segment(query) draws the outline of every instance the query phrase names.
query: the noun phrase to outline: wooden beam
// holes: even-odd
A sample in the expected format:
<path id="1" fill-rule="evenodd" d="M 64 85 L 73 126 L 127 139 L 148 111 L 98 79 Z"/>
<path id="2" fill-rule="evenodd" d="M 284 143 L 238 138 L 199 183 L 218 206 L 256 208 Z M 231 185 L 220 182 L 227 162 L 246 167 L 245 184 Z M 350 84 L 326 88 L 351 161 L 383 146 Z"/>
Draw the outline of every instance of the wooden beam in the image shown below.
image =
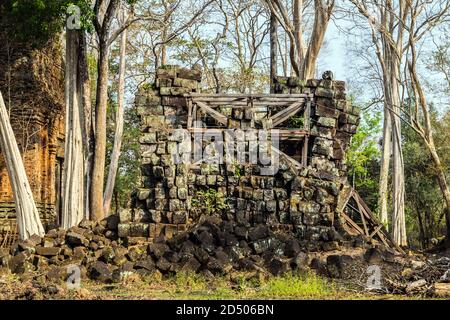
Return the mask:
<path id="1" fill-rule="evenodd" d="M 343 189 L 340 192 L 338 198 L 338 202 L 335 210 L 336 210 L 337 213 L 339 213 L 343 212 L 349 200 L 350 200 L 352 189 L 350 186 L 344 185 Z"/>
<path id="2" fill-rule="evenodd" d="M 297 161 L 280 150 L 276 148 L 273 146 L 271 146 L 272 151 L 276 153 L 280 156 L 280 155 L 282 156 L 289 162 L 294 166 L 295 172 L 303 167 L 302 164 L 301 164 Z"/>
<path id="3" fill-rule="evenodd" d="M 287 108 L 279 112 L 271 117 L 272 123 L 274 127 L 282 123 L 294 115 L 299 112 L 303 104 L 302 102 L 296 102 Z"/>
<path id="4" fill-rule="evenodd" d="M 383 226 L 382 225 L 378 225 L 380 226 L 377 226 L 373 232 L 369 235 L 369 239 L 370 238 L 372 239 L 374 235 L 378 233 L 378 231 L 379 231 L 381 230 Z"/>
<path id="5" fill-rule="evenodd" d="M 304 115 L 304 130 L 309 132 L 310 130 L 310 126 L 311 108 L 311 100 L 308 100 L 306 104 Z"/>
<path id="6" fill-rule="evenodd" d="M 307 166 L 308 158 L 308 152 L 309 140 L 309 136 L 307 133 L 304 138 L 303 146 L 302 151 L 302 165 L 306 167 Z"/>
<path id="7" fill-rule="evenodd" d="M 202 102 L 197 102 L 199 101 L 195 102 L 203 111 L 211 116 L 220 123 L 226 126 L 228 123 L 228 118 L 224 115 L 219 112 L 218 112 Z"/>
<path id="8" fill-rule="evenodd" d="M 365 234 L 364 230 L 363 230 L 349 217 L 343 212 L 339 214 L 353 227 L 359 232 L 364 235 Z"/>
<path id="9" fill-rule="evenodd" d="M 197 98 L 203 97 L 201 98 L 214 98 L 218 97 L 225 98 L 255 98 L 253 99 L 260 98 L 289 98 L 294 99 L 305 98 L 305 99 L 313 97 L 315 95 L 309 94 L 215 94 L 195 93 L 188 93 L 183 96 Z"/>

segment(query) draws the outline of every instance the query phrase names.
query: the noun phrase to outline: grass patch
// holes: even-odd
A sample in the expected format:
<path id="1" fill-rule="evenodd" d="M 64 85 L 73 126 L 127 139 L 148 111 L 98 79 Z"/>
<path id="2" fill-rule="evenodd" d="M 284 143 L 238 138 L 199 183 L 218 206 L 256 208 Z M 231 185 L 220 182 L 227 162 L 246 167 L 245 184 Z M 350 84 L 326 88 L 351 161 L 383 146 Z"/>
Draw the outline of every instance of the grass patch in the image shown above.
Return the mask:
<path id="1" fill-rule="evenodd" d="M 334 284 L 320 277 L 313 273 L 306 273 L 308 274 L 296 275 L 288 275 L 271 278 L 261 285 L 260 289 L 257 294 L 262 297 L 275 298 L 324 298 L 336 296 L 338 292 Z"/>

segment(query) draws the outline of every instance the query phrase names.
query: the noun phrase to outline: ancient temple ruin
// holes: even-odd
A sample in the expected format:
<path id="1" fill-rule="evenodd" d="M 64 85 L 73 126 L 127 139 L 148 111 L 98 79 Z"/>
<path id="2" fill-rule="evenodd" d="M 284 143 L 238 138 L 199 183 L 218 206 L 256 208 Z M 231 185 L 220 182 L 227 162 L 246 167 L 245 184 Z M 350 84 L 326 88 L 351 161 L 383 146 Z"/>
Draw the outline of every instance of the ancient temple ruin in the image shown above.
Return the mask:
<path id="1" fill-rule="evenodd" d="M 0 32 L 0 87 L 8 110 L 11 116 L 11 121 L 24 161 L 25 168 L 42 221 L 46 225 L 53 225 L 58 222 L 58 215 L 61 173 L 64 154 L 64 120 L 63 113 L 64 102 L 63 63 L 57 41 L 50 41 L 41 48 L 34 48 L 27 44 L 12 41 L 4 32 Z M 6 245 L 14 240 L 16 236 L 15 205 L 5 163 L 0 150 L 0 245 Z"/>
<path id="2" fill-rule="evenodd" d="M 369 241 L 375 238 L 387 245 L 392 245 L 385 231 L 356 192 L 347 185 L 346 152 L 359 123 L 359 109 L 351 105 L 346 98 L 344 82 L 334 80 L 331 72 L 326 72 L 321 80 L 312 79 L 304 82 L 294 77 L 278 77 L 275 82 L 275 94 L 205 94 L 200 91 L 201 71 L 173 67 L 158 69 L 155 85 L 142 86 L 136 98 L 136 105 L 141 118 L 141 186 L 134 196 L 133 210 L 122 210 L 118 232 L 121 238 L 140 237 L 155 239 L 162 236 L 168 239 L 196 224 L 203 217 L 213 215 L 231 223 L 235 234 L 256 232 L 257 226 L 268 226 L 272 232 L 284 232 L 295 236 L 306 249 L 313 250 L 338 250 L 338 238 L 342 239 L 342 235 L 359 236 Z M 262 251 L 271 245 L 268 241 L 255 244 Z"/>

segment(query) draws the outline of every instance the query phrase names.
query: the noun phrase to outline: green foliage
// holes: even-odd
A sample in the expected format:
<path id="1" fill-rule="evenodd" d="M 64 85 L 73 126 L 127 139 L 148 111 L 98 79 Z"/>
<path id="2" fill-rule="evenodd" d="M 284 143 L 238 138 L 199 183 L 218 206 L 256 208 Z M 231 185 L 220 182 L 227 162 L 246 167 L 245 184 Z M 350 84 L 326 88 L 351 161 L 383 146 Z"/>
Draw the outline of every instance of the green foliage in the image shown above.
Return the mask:
<path id="1" fill-rule="evenodd" d="M 243 176 L 245 173 L 245 169 L 238 163 L 240 162 L 234 161 L 232 164 L 232 165 L 234 169 L 234 175 L 239 178 Z"/>
<path id="2" fill-rule="evenodd" d="M 405 194 L 407 231 L 409 235 L 409 241 L 411 245 L 426 248 L 431 245 L 431 239 L 445 234 L 444 204 L 443 197 L 435 178 L 436 174 L 435 168 L 427 148 L 425 147 L 422 139 L 408 126 L 404 124 L 402 129 L 403 139 L 403 155 L 405 167 Z M 436 112 L 431 113 L 432 126 L 435 130 L 435 143 L 444 166 L 449 167 L 448 139 L 450 138 L 450 122 L 446 121 L 446 116 L 442 119 L 438 118 Z"/>
<path id="3" fill-rule="evenodd" d="M 303 128 L 304 124 L 304 117 L 298 116 L 292 116 L 294 117 L 289 118 L 287 122 L 286 123 L 287 128 Z"/>
<path id="4" fill-rule="evenodd" d="M 90 1 L 86 0 L 54 0 L 50 1 L 38 0 L 8 0 L 0 9 L 2 16 L 8 28 L 10 35 L 21 41 L 27 41 L 31 44 L 38 45 L 45 42 L 50 38 L 62 30 L 65 24 L 67 13 L 67 8 L 72 5 L 77 5 L 80 9 L 80 18 L 83 29 L 91 30 L 91 24 L 93 13 L 90 7 Z"/>
<path id="5" fill-rule="evenodd" d="M 377 140 L 381 133 L 381 113 L 367 113 L 362 114 L 361 122 L 357 132 L 353 137 L 346 157 L 348 168 L 349 179 L 352 184 L 369 204 L 369 207 L 376 208 L 379 178 L 379 162 L 381 151 L 377 143 Z"/>
<path id="6" fill-rule="evenodd" d="M 198 191 L 195 198 L 193 198 L 191 203 L 194 208 L 197 208 L 202 210 L 208 214 L 211 215 L 211 214 L 220 213 L 227 208 L 226 203 L 226 199 L 223 193 L 217 191 L 213 189 L 208 189 L 205 191 Z"/>

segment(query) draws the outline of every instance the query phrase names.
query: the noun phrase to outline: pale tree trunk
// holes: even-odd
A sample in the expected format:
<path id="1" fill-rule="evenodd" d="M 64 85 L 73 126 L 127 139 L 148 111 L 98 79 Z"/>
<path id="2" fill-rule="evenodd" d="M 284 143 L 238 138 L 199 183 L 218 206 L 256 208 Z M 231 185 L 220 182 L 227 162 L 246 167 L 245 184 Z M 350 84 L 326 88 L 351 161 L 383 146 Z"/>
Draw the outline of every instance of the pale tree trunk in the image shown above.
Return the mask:
<path id="1" fill-rule="evenodd" d="M 294 35 L 296 50 L 296 59 L 301 71 L 302 65 L 304 60 L 303 45 L 303 31 L 302 22 L 303 4 L 303 0 L 294 0 L 293 7 L 293 17 L 294 31 Z"/>
<path id="2" fill-rule="evenodd" d="M 314 5 L 315 17 L 310 40 L 307 46 L 303 43 L 303 34 L 304 30 L 302 16 L 304 4 L 302 0 L 293 0 L 292 5 L 292 17 L 288 12 L 288 10 L 283 1 L 279 0 L 265 0 L 266 4 L 282 26 L 290 42 L 289 55 L 292 69 L 296 76 L 304 80 L 314 78 L 318 56 L 323 44 L 325 35 L 335 4 L 334 0 L 327 1 L 321 0 L 314 0 Z"/>
<path id="3" fill-rule="evenodd" d="M 333 1 L 328 7 L 320 0 L 315 0 L 315 16 L 312 34 L 305 56 L 301 65 L 300 76 L 304 79 L 311 79 L 315 77 L 316 65 L 320 50 L 323 44 L 325 35 L 331 16 L 334 5 Z"/>
<path id="4" fill-rule="evenodd" d="M 78 80 L 79 90 L 81 93 L 81 102 L 84 108 L 84 117 L 80 120 L 84 127 L 82 128 L 84 149 L 85 167 L 84 205 L 84 216 L 86 219 L 90 219 L 90 209 L 89 192 L 91 177 L 92 165 L 94 133 L 93 126 L 94 122 L 92 117 L 93 117 L 91 98 L 91 88 L 89 72 L 88 57 L 88 49 L 85 31 L 81 31 L 80 34 L 78 69 Z"/>
<path id="5" fill-rule="evenodd" d="M 40 220 L 39 213 L 37 209 L 26 173 L 21 155 L 11 126 L 8 115 L 1 92 L 0 93 L 0 144 L 3 156 L 5 160 L 13 193 L 16 209 L 16 214 L 20 239 L 26 239 L 33 235 L 44 236 L 44 229 Z"/>
<path id="6" fill-rule="evenodd" d="M 389 170 L 392 144 L 391 140 L 392 134 L 392 125 L 391 114 L 389 110 L 385 107 L 384 114 L 383 134 L 382 143 L 382 153 L 380 173 L 379 192 L 379 209 L 380 219 L 384 226 L 388 227 L 388 190 Z"/>
<path id="7" fill-rule="evenodd" d="M 71 30 L 66 30 L 66 61 L 65 84 L 66 113 L 65 144 L 65 157 L 63 175 L 62 202 L 62 227 L 65 229 L 78 225 L 85 216 L 84 211 L 85 200 L 84 202 L 85 186 L 84 180 L 85 172 L 85 155 L 83 146 L 84 114 L 83 102 L 81 87 L 78 82 L 79 35 L 79 31 Z"/>
<path id="8" fill-rule="evenodd" d="M 103 208 L 103 192 L 105 173 L 106 139 L 106 120 L 108 97 L 107 91 L 108 87 L 109 68 L 108 64 L 109 50 L 106 39 L 100 39 L 98 67 L 97 88 L 95 114 L 95 145 L 93 159 L 93 166 L 91 179 L 90 196 L 91 210 L 90 208 L 91 219 L 95 221 L 102 220 L 105 216 Z"/>
<path id="9" fill-rule="evenodd" d="M 278 36 L 277 32 L 278 24 L 277 20 L 273 14 L 271 14 L 270 25 L 270 92 L 274 94 L 274 80 L 277 75 L 278 59 Z"/>
<path id="10" fill-rule="evenodd" d="M 390 106 L 392 113 L 392 145 L 393 167 L 393 198 L 392 229 L 393 239 L 397 245 L 406 247 L 408 244 L 407 240 L 406 227 L 405 202 L 405 188 L 404 165 L 402 149 L 401 122 L 400 116 L 402 111 L 401 105 L 402 101 L 400 94 L 401 81 L 400 72 L 403 48 L 403 39 L 405 27 L 402 23 L 407 20 L 407 1 L 403 0 L 399 1 L 398 15 L 401 21 L 399 22 L 392 11 L 394 6 L 390 0 L 387 3 L 386 15 L 389 16 L 391 34 L 394 35 L 394 26 L 398 23 L 396 35 L 395 43 L 386 43 L 386 47 L 388 51 L 388 57 L 387 62 L 389 73 L 391 89 L 390 98 Z"/>
<path id="11" fill-rule="evenodd" d="M 123 135 L 124 115 L 124 99 L 125 83 L 126 61 L 127 30 L 124 30 L 121 35 L 120 52 L 119 82 L 118 91 L 118 100 L 115 123 L 115 136 L 108 176 L 104 196 L 104 210 L 105 216 L 109 214 L 118 167 L 119 158 L 121 153 L 121 148 Z"/>

